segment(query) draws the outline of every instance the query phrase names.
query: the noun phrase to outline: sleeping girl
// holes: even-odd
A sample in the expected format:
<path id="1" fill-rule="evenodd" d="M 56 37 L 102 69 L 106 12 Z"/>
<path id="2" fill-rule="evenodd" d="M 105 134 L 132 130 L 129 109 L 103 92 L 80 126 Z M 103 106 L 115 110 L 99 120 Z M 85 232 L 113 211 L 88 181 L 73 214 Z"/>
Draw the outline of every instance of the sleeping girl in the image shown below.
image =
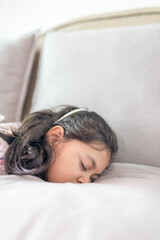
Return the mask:
<path id="1" fill-rule="evenodd" d="M 5 128 L 5 124 L 0 124 L 0 167 L 4 174 L 25 175 L 31 175 L 36 176 L 48 182 L 63 183 L 69 182 L 72 183 L 90 183 L 97 179 L 105 169 L 109 168 L 112 162 L 113 156 L 118 150 L 117 138 L 115 134 L 102 117 L 96 113 L 83 108 L 79 108 L 72 106 L 66 106 L 59 111 L 45 110 L 32 113 L 26 116 L 21 123 L 12 123 L 12 130 Z"/>

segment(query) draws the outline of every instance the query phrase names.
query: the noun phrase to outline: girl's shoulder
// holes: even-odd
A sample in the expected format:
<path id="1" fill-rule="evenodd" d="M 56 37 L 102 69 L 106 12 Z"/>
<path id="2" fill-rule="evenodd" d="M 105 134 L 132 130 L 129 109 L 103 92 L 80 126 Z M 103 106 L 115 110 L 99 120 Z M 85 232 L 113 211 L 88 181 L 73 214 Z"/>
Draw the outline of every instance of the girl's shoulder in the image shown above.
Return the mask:
<path id="1" fill-rule="evenodd" d="M 9 123 L 0 123 L 0 132 L 1 132 L 8 135 L 12 135 L 12 130 L 15 130 L 20 127 L 21 123 L 19 122 L 11 122 Z"/>
<path id="2" fill-rule="evenodd" d="M 8 145 L 6 141 L 0 137 L 0 175 L 4 175 L 5 174 L 4 159 L 4 155 L 8 147 Z M 12 135 L 12 130 L 15 130 L 20 127 L 21 123 L 19 122 L 13 122 L 11 123 L 0 123 L 0 132 L 1 132 L 7 135 Z"/>

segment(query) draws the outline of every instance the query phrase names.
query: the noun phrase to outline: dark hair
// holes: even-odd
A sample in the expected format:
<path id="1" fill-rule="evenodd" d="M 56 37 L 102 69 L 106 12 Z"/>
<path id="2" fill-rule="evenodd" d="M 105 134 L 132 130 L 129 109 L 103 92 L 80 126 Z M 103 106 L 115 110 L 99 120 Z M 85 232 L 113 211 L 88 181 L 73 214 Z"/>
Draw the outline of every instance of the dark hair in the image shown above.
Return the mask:
<path id="1" fill-rule="evenodd" d="M 48 142 L 46 138 L 46 134 L 50 128 L 54 126 L 59 125 L 64 128 L 64 135 L 65 139 L 76 139 L 83 142 L 87 143 L 91 143 L 93 141 L 99 141 L 105 144 L 106 148 L 110 149 L 111 155 L 110 164 L 111 164 L 113 156 L 118 150 L 118 145 L 116 136 L 109 126 L 101 116 L 94 112 L 86 111 L 81 111 L 73 114 L 56 123 L 56 121 L 67 113 L 78 108 L 74 106 L 65 106 L 59 111 L 53 111 L 48 109 L 32 113 L 26 116 L 22 122 L 21 126 L 17 130 L 13 131 L 13 137 L 4 136 L 4 134 L 0 134 L 1 138 L 2 137 L 10 144 L 5 154 L 5 169 L 7 174 L 24 175 L 28 174 L 40 177 L 41 179 L 46 180 L 46 174 L 51 161 L 52 153 L 53 150 Z"/>

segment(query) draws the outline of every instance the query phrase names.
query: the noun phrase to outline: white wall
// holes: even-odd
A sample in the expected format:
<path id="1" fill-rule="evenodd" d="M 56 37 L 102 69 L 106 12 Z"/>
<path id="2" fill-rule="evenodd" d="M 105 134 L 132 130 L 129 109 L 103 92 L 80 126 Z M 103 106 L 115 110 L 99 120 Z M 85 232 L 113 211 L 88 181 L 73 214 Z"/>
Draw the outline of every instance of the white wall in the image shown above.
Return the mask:
<path id="1" fill-rule="evenodd" d="M 141 8 L 142 7 L 151 7 L 160 6 L 160 0 L 0 0 L 0 37 L 4 36 L 8 36 L 20 34 L 28 32 L 35 29 L 40 28 L 42 32 L 47 30 L 51 27 L 55 26 L 64 22 L 72 19 L 90 15 L 95 14 L 124 10 Z"/>

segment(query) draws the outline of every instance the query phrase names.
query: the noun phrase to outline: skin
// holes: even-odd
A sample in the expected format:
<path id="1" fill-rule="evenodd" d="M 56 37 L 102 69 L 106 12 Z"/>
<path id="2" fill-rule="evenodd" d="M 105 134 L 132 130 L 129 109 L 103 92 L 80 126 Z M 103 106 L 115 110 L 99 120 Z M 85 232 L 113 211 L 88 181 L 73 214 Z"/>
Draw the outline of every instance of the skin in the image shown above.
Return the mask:
<path id="1" fill-rule="evenodd" d="M 89 144 L 84 143 L 75 139 L 71 140 L 66 140 L 64 136 L 64 129 L 60 126 L 56 126 L 52 128 L 47 132 L 47 139 L 49 143 L 54 150 L 52 154 L 52 160 L 47 173 L 47 182 L 64 183 L 68 182 L 73 183 L 89 183 L 98 178 L 97 174 L 101 174 L 105 168 L 109 165 L 110 155 L 110 151 L 102 143 L 98 142 L 93 142 Z M 92 160 L 93 158 L 96 164 L 96 168 L 93 164 Z"/>

